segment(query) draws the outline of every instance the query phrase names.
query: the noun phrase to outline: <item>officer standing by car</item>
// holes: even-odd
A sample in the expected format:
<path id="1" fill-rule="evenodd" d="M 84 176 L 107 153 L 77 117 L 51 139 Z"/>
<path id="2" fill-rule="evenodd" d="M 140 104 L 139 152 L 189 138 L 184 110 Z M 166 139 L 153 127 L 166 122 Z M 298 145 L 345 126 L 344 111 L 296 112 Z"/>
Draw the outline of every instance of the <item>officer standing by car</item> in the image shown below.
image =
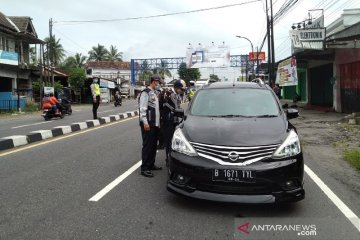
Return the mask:
<path id="1" fill-rule="evenodd" d="M 96 119 L 97 119 L 97 111 L 100 104 L 100 87 L 98 83 L 98 78 L 93 78 L 93 82 L 90 86 L 91 91 L 93 100 L 93 118 Z"/>
<path id="2" fill-rule="evenodd" d="M 172 140 L 173 135 L 176 127 L 179 123 L 179 118 L 175 116 L 175 110 L 181 108 L 181 98 L 180 94 L 184 91 L 185 86 L 180 80 L 176 80 L 174 84 L 174 88 L 170 90 L 166 93 L 163 107 L 163 118 L 164 124 L 163 128 L 164 132 L 164 136 L 166 151 L 166 163 L 168 166 L 169 157 L 171 148 Z"/>
<path id="3" fill-rule="evenodd" d="M 157 144 L 160 125 L 160 115 L 159 100 L 156 91 L 157 86 L 161 83 L 161 79 L 158 75 L 154 75 L 151 77 L 151 81 L 149 85 L 146 89 L 142 91 L 139 100 L 139 117 L 142 136 L 143 141 L 142 152 L 142 156 L 141 175 L 148 177 L 154 177 L 152 170 L 161 170 L 162 168 L 155 165 L 155 161 L 157 148 Z"/>

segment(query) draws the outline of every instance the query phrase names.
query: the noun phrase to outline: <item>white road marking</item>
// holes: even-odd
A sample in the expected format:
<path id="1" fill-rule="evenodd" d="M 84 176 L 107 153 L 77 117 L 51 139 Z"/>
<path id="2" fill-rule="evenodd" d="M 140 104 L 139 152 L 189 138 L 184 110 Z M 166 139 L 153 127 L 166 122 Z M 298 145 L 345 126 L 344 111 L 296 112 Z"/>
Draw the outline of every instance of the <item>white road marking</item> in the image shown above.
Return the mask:
<path id="1" fill-rule="evenodd" d="M 111 110 L 109 110 L 98 112 L 99 113 L 104 113 L 114 111 L 115 109 Z"/>
<path id="2" fill-rule="evenodd" d="M 91 198 L 90 197 L 89 201 L 97 202 L 98 201 L 114 188 L 130 175 L 135 171 L 141 166 L 142 161 L 139 161 L 124 173 L 114 180 L 109 184 L 101 190 Z"/>
<path id="3" fill-rule="evenodd" d="M 39 125 L 52 122 L 54 121 L 47 121 L 45 122 L 35 123 L 33 124 L 23 125 L 15 127 L 12 127 L 12 129 L 14 129 L 30 126 Z"/>
<path id="4" fill-rule="evenodd" d="M 327 196 L 338 208 L 345 216 L 355 227 L 360 233 L 360 220 L 358 216 L 334 193 L 314 172 L 306 165 L 305 166 L 305 171 L 309 176 L 319 187 Z"/>

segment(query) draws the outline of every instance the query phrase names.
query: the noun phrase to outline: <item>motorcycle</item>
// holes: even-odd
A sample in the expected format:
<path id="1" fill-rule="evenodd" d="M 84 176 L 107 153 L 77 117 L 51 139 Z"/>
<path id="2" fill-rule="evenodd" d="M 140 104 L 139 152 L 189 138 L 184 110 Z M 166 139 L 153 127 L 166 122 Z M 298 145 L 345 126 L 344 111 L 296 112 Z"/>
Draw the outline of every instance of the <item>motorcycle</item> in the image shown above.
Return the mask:
<path id="1" fill-rule="evenodd" d="M 115 95 L 114 105 L 115 107 L 123 105 L 122 104 L 122 100 L 121 95 Z"/>
<path id="2" fill-rule="evenodd" d="M 60 102 L 60 108 L 58 109 L 61 109 L 62 113 L 65 114 L 71 115 L 72 114 L 71 101 L 70 101 L 65 98 L 63 98 L 59 100 Z"/>
<path id="3" fill-rule="evenodd" d="M 45 121 L 48 121 L 52 119 L 52 118 L 59 117 L 62 119 L 64 118 L 64 115 L 62 111 L 56 112 L 52 109 L 44 109 L 43 112 L 42 116 L 43 116 Z"/>

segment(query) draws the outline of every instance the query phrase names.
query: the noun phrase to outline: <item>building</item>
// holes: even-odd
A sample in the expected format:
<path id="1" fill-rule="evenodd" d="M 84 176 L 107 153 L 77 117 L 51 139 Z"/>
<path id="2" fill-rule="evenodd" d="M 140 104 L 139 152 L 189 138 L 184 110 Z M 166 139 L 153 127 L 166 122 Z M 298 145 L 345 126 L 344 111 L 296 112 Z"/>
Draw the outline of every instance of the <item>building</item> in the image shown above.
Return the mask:
<path id="1" fill-rule="evenodd" d="M 300 101 L 310 107 L 320 107 L 325 109 L 348 113 L 360 111 L 360 15 L 360 9 L 350 9 L 344 11 L 340 18 L 336 19 L 333 23 L 326 27 L 326 37 L 323 43 L 325 48 L 321 50 L 304 49 L 293 53 L 297 60 L 298 70 L 298 85 L 283 87 L 283 95 L 284 99 L 293 100 L 294 96 L 299 95 Z"/>
<path id="2" fill-rule="evenodd" d="M 116 88 L 121 88 L 121 94 L 127 97 L 134 94 L 134 90 L 130 87 L 131 75 L 131 66 L 130 62 L 122 62 L 100 61 L 90 61 L 86 65 L 87 78 L 91 78 L 96 77 L 100 78 L 100 85 L 102 94 L 101 95 L 102 101 L 107 102 L 112 100 Z"/>
<path id="3" fill-rule="evenodd" d="M 40 70 L 38 63 L 40 59 L 37 59 L 37 50 L 41 49 L 44 43 L 42 40 L 38 39 L 38 37 L 30 17 L 9 17 L 0 12 L 0 110 L 6 110 L 17 109 L 19 100 L 19 104 L 22 109 L 25 105 L 25 101 L 32 101 L 32 82 L 35 78 L 34 73 Z"/>

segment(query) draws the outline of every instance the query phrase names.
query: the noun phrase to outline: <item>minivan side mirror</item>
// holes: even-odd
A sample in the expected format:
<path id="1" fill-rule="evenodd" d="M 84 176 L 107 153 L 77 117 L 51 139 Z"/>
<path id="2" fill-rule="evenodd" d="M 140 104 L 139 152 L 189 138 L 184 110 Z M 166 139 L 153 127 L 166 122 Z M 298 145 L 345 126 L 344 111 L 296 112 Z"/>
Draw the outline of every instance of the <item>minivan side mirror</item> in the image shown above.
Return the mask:
<path id="1" fill-rule="evenodd" d="M 184 109 L 176 109 L 174 110 L 174 114 L 176 117 L 183 118 L 184 118 Z"/>
<path id="2" fill-rule="evenodd" d="M 298 117 L 299 115 L 299 111 L 295 109 L 291 108 L 290 108 L 286 110 L 285 110 L 287 117 L 287 119 L 293 119 Z"/>

